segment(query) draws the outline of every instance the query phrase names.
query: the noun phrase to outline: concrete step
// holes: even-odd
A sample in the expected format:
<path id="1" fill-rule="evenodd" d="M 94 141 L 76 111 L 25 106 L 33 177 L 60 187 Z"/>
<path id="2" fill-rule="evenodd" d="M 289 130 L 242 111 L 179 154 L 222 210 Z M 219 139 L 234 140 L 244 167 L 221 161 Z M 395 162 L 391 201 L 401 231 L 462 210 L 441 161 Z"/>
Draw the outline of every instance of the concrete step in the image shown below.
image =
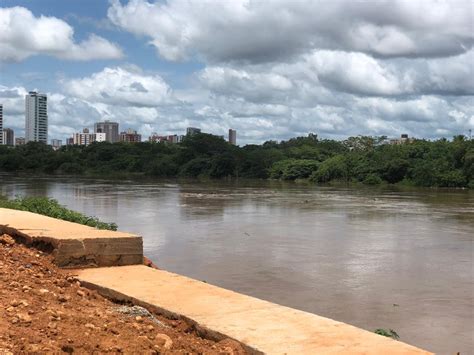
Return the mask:
<path id="1" fill-rule="evenodd" d="M 429 354 L 429 352 L 414 347 L 346 324 L 305 312 L 293 309 L 251 297 L 172 273 L 147 267 L 142 265 L 76 270 L 77 277 L 86 287 L 97 289 L 101 294 L 114 299 L 132 302 L 170 317 L 180 317 L 193 322 L 200 333 L 209 338 L 218 340 L 228 337 L 243 343 L 252 353 L 283 354 L 381 354 L 385 355 L 396 354 Z"/>
<path id="2" fill-rule="evenodd" d="M 56 264 L 62 267 L 111 266 L 143 264 L 143 246 L 142 237 L 128 233 L 105 230 L 101 230 L 75 223 L 60 220 L 29 212 L 0 208 L 0 233 L 6 233 L 23 239 L 25 243 L 37 246 L 51 246 Z"/>

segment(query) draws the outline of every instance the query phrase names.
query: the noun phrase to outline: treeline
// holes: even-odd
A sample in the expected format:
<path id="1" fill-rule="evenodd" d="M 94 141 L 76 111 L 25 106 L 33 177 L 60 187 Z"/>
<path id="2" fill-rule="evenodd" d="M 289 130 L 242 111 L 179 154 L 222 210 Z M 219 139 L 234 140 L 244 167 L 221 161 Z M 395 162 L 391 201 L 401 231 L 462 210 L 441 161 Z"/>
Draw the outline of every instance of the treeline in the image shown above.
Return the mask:
<path id="1" fill-rule="evenodd" d="M 321 140 L 312 134 L 280 142 L 268 141 L 260 145 L 232 146 L 222 138 L 207 134 L 197 134 L 185 138 L 181 144 L 152 143 L 95 143 L 88 146 L 65 146 L 57 151 L 46 145 L 32 142 L 26 145 L 14 147 L 0 146 L 0 172 L 27 172 L 57 174 L 92 174 L 96 175 L 139 174 L 160 177 L 201 177 L 216 178 L 233 177 L 288 180 L 307 179 L 316 183 L 342 182 L 371 184 L 394 183 L 420 186 L 459 187 L 474 187 L 474 141 L 458 135 L 451 140 L 442 139 L 434 141 L 420 140 L 398 145 L 384 144 L 384 137 L 352 137 L 344 141 Z"/>

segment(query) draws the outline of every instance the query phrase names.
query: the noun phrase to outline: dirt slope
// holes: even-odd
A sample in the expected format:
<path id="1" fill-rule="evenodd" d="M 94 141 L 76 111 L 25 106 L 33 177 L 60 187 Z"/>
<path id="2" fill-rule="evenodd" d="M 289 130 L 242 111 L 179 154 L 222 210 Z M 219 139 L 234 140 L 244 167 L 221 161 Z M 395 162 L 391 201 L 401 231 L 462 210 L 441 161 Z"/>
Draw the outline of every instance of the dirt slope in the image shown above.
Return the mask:
<path id="1" fill-rule="evenodd" d="M 151 314 L 143 308 L 129 305 L 120 305 L 102 297 L 95 292 L 84 288 L 66 271 L 59 269 L 52 264 L 50 255 L 17 243 L 6 234 L 0 237 L 0 354 L 43 353 L 118 353 L 151 354 L 155 353 L 168 354 L 246 354 L 240 345 L 228 339 L 217 343 L 199 337 L 191 326 L 180 320 L 170 320 L 160 316 Z"/>

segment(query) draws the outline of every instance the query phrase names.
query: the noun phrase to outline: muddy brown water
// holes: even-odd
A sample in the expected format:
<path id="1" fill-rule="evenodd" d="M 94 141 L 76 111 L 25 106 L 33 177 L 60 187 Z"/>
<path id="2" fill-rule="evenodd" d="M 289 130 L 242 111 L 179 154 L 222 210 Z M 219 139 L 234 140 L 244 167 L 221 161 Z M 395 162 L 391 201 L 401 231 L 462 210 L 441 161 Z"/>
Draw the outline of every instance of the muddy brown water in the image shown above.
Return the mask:
<path id="1" fill-rule="evenodd" d="M 32 178 L 0 175 L 0 193 L 11 197 L 17 195 L 43 195 L 52 197 L 71 208 L 118 224 L 121 230 L 136 232 L 144 237 L 145 254 L 162 268 L 240 292 L 352 324 L 368 330 L 379 328 L 394 329 L 405 342 L 442 354 L 470 354 L 474 352 L 474 247 L 474 191 L 421 189 L 320 187 L 272 182 L 215 182 L 211 183 L 83 179 L 62 177 L 48 178 Z"/>

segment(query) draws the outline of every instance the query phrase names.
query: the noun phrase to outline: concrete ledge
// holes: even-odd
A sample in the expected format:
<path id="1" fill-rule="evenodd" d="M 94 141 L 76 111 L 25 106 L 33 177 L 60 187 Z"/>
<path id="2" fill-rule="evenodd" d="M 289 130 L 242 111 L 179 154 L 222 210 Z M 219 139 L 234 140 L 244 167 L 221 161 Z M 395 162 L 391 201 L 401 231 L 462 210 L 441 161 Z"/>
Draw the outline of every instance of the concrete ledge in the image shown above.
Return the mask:
<path id="1" fill-rule="evenodd" d="M 169 272 L 154 269 L 141 265 L 130 266 L 77 270 L 77 277 L 85 286 L 96 289 L 105 296 L 118 300 L 127 301 L 152 309 L 169 317 L 180 317 L 193 322 L 200 333 L 208 338 L 219 340 L 227 336 L 242 343 L 251 353 L 286 354 L 431 354 L 423 350 L 346 324 L 305 312 L 289 308 L 237 293 Z"/>
<path id="2" fill-rule="evenodd" d="M 70 222 L 60 220 L 28 212 L 0 208 L 0 233 L 6 233 L 23 239 L 26 244 L 51 246 L 56 264 L 62 267 L 93 266 L 113 266 L 139 264 L 143 264 L 143 245 L 141 237 L 133 234 L 98 229 Z"/>

